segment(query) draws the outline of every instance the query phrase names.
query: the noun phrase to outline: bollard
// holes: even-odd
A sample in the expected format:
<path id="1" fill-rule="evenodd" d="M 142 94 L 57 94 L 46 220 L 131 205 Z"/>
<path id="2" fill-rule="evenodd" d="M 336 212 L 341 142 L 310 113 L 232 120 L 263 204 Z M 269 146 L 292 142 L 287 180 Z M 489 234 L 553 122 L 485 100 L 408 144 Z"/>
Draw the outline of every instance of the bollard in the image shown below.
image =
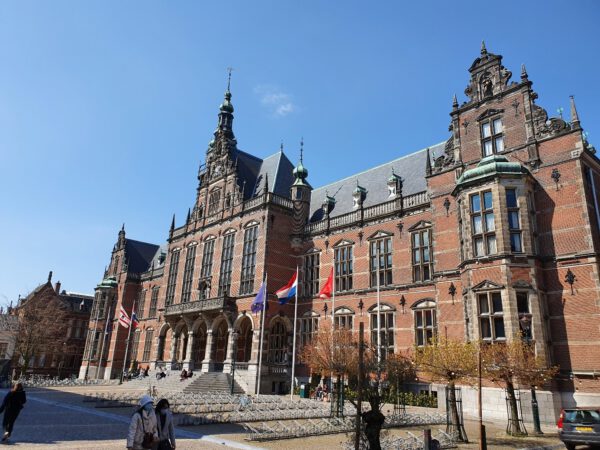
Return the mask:
<path id="1" fill-rule="evenodd" d="M 431 429 L 426 429 L 424 430 L 423 431 L 423 439 L 424 445 L 423 449 L 426 450 L 432 450 L 431 441 Z"/>

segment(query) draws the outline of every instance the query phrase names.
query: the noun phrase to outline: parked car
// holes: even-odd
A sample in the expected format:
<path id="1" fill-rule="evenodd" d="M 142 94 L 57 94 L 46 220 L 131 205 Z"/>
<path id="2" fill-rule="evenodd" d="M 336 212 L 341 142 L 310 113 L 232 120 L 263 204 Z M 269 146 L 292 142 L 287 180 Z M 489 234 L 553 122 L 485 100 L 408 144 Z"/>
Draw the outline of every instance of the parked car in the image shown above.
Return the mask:
<path id="1" fill-rule="evenodd" d="M 596 448 L 600 448 L 600 408 L 592 407 L 580 407 L 582 408 L 562 409 L 557 425 L 559 429 L 559 436 L 568 450 L 573 450 L 579 445 L 587 445 Z"/>

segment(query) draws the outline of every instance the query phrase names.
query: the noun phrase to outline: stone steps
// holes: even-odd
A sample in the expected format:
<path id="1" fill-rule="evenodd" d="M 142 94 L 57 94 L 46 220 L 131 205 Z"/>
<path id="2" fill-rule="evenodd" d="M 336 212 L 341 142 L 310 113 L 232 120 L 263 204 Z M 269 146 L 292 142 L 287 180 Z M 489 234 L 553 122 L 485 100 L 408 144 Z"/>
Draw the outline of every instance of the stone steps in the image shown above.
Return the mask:
<path id="1" fill-rule="evenodd" d="M 219 372 L 201 373 L 197 378 L 191 381 L 183 390 L 183 392 L 190 393 L 213 393 L 217 392 L 222 393 L 229 393 L 231 390 L 231 375 Z M 234 393 L 244 393 L 244 391 L 240 385 L 235 381 L 234 388 Z"/>

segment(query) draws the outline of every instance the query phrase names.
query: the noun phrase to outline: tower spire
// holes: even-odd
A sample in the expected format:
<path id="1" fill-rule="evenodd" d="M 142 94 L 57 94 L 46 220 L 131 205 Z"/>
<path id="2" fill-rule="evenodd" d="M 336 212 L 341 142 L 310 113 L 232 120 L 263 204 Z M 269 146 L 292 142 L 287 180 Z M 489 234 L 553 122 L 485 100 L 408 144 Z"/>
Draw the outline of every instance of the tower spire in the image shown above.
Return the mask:
<path id="1" fill-rule="evenodd" d="M 428 176 L 432 174 L 432 170 L 430 152 L 430 148 L 428 147 L 426 151 L 426 176 Z"/>
<path id="2" fill-rule="evenodd" d="M 574 96 L 572 94 L 570 97 L 570 105 L 571 121 L 573 128 L 577 129 L 580 128 L 580 122 L 575 104 Z"/>
<path id="3" fill-rule="evenodd" d="M 453 99 L 453 109 L 457 109 L 458 107 L 458 102 L 456 94 L 454 94 Z"/>
<path id="4" fill-rule="evenodd" d="M 522 80 L 526 80 L 528 77 L 528 75 L 526 69 L 525 64 L 522 64 L 521 67 L 521 78 Z"/>
<path id="5" fill-rule="evenodd" d="M 485 46 L 485 42 L 486 41 L 482 40 L 481 45 L 481 55 L 486 55 L 487 53 L 486 44 Z"/>

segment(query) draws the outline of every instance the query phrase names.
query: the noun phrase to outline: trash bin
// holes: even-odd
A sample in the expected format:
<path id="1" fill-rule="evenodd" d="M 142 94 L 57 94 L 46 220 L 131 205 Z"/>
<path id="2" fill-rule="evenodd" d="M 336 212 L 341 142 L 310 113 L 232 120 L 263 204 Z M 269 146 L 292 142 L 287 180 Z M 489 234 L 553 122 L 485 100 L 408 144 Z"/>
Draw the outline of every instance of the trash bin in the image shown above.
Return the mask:
<path id="1" fill-rule="evenodd" d="M 300 394 L 299 392 L 300 398 L 307 398 L 305 393 L 306 391 L 306 386 L 305 384 L 301 384 L 300 387 Z"/>

